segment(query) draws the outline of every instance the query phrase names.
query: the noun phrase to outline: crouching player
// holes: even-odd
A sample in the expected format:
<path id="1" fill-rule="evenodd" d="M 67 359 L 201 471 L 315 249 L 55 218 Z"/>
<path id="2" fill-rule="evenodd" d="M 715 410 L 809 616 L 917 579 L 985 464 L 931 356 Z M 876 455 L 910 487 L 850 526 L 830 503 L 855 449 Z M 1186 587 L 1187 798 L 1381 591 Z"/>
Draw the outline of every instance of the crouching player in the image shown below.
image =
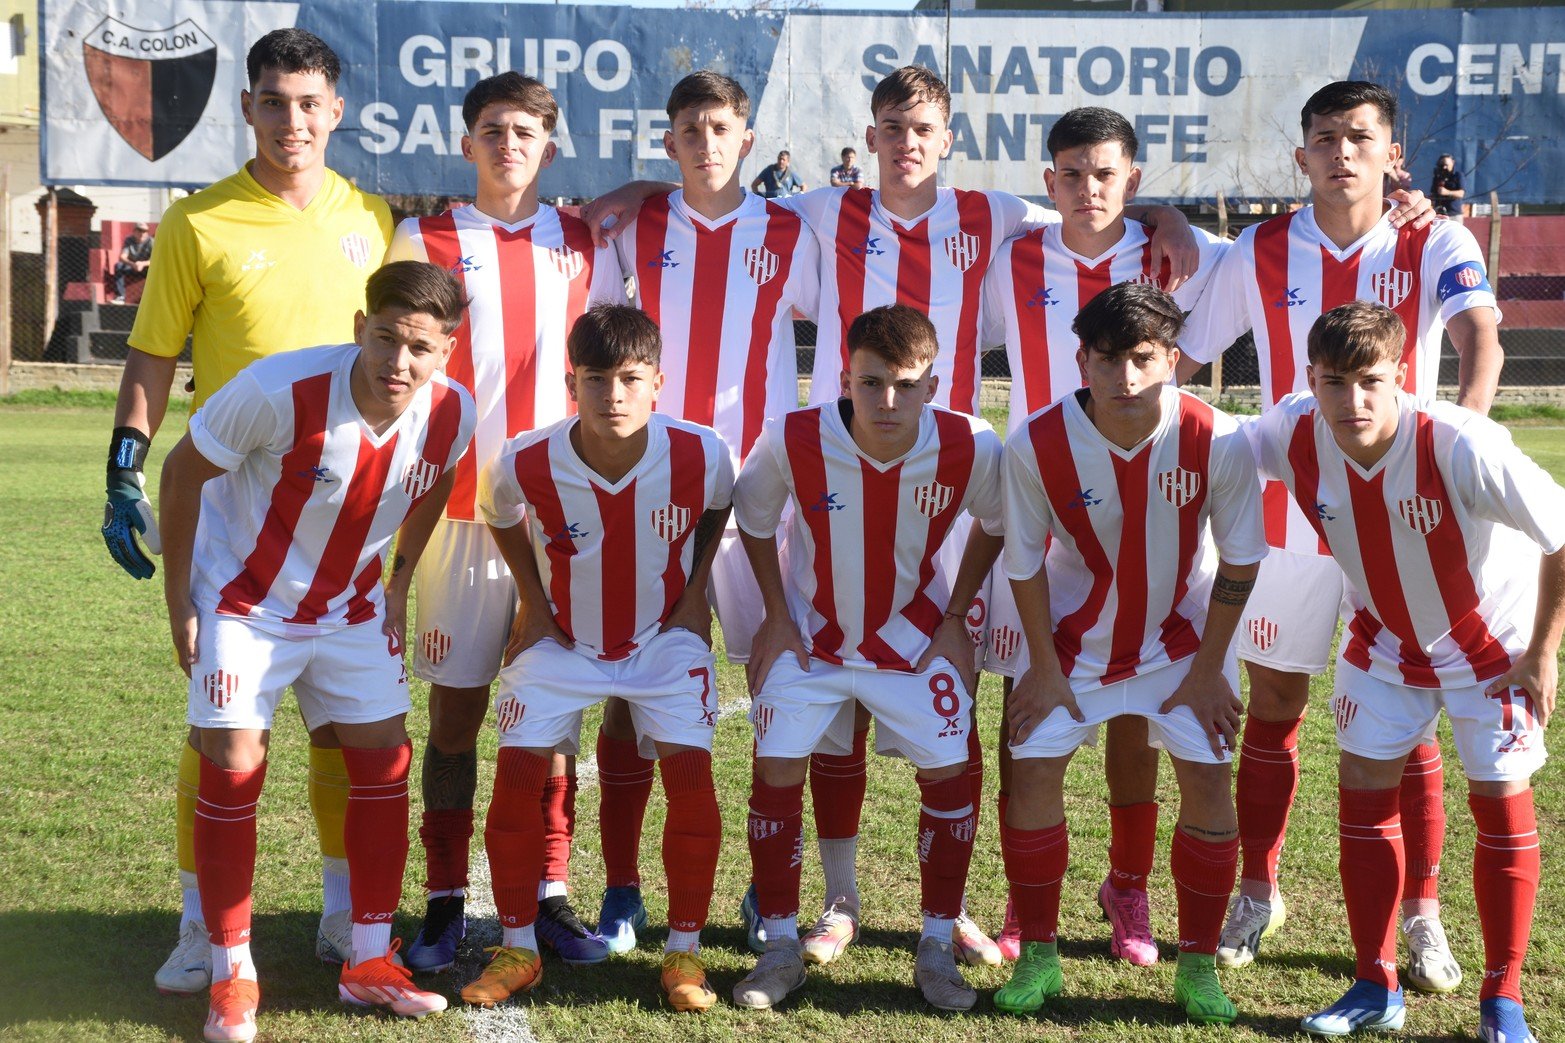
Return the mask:
<path id="1" fill-rule="evenodd" d="M 662 383 L 659 330 L 647 315 L 625 305 L 589 309 L 574 325 L 566 343 L 572 371 L 565 379 L 578 415 L 510 440 L 483 473 L 479 505 L 517 582 L 521 612 L 510 646 L 521 651 L 501 672 L 496 709 L 501 744 L 485 834 L 503 943 L 481 976 L 460 993 L 467 1002 L 489 1007 L 537 984 L 542 972 L 536 935 L 537 885 L 545 854 L 545 829 L 540 800 L 554 749 L 575 753 L 583 711 L 613 696 L 627 701 L 643 757 L 657 757 L 669 806 L 663 841 L 670 928 L 660 981 L 675 1010 L 704 1011 L 716 1002 L 699 957 L 699 937 L 710 903 L 722 832 L 710 756 L 716 718 L 714 660 L 706 639 L 712 614 L 704 591 L 729 511 L 734 476 L 728 448 L 714 430 L 651 412 Z"/>
<path id="2" fill-rule="evenodd" d="M 1083 387 L 1029 417 L 1008 442 L 1005 457 L 1005 563 L 1024 633 L 1028 660 L 1006 706 L 1014 774 L 1001 837 L 1004 860 L 1024 944 L 1013 978 L 995 994 L 996 1007 L 1015 1014 L 1033 1013 L 1064 987 L 1056 940 L 1061 887 L 1069 859 L 1062 786 L 1072 754 L 1106 721 L 1126 714 L 1146 718 L 1150 742 L 1169 751 L 1182 796 L 1170 863 L 1178 897 L 1179 954 L 1174 996 L 1194 1021 L 1228 1024 L 1237 1014 L 1216 978 L 1214 956 L 1237 861 L 1237 820 L 1230 785 L 1230 750 L 1241 712 L 1231 638 L 1266 548 L 1254 462 L 1243 434 L 1231 418 L 1168 383 L 1177 363 L 1182 311 L 1170 295 L 1152 286 L 1126 282 L 1102 291 L 1074 321 Z M 1208 526 L 1218 554 L 1214 577 L 1207 550 Z"/>
<path id="3" fill-rule="evenodd" d="M 967 777 L 973 656 L 964 617 L 1000 542 L 975 527 L 973 542 L 988 549 L 974 568 L 965 560 L 949 594 L 936 576 L 936 558 L 948 533 L 964 510 L 996 529 L 1001 524 L 1000 440 L 984 421 L 931 405 L 939 380 L 931 373 L 939 342 L 930 319 L 909 306 L 890 304 L 862 314 L 848 327 L 848 367 L 839 375 L 842 399 L 770 420 L 742 470 L 736 490 L 736 516 L 766 607 L 751 653 L 756 760 L 748 823 L 752 871 L 768 949 L 733 994 L 740 1007 L 770 1008 L 803 983 L 805 973 L 798 932 L 803 785 L 812 752 L 849 753 L 855 699 L 872 713 L 897 750 L 915 764 L 922 802 L 917 839 L 924 923 L 913 977 L 927 1000 L 939 1009 L 968 1010 L 977 996 L 957 970 L 952 940 L 972 853 L 976 813 Z M 791 580 L 785 593 L 775 533 L 788 500 L 794 507 L 788 534 Z"/>
<path id="4" fill-rule="evenodd" d="M 403 261 L 378 270 L 367 282 L 367 309 L 355 317 L 356 344 L 300 350 L 258 360 L 209 398 L 165 463 L 161 486 L 166 595 L 176 656 L 189 678 L 189 715 L 202 755 L 194 840 L 201 899 L 214 957 L 206 1040 L 253 1040 L 259 995 L 251 952 L 251 891 L 257 845 L 255 812 L 266 771 L 269 730 L 282 694 L 291 684 L 311 732 L 330 723 L 342 745 L 350 783 L 345 825 L 352 917 L 352 957 L 340 973 L 340 999 L 417 1018 L 446 1008 L 445 998 L 414 988 L 408 971 L 392 961 L 391 921 L 399 902 L 408 847 L 409 698 L 403 651 L 409 580 L 452 486 L 453 469 L 471 439 L 476 416 L 471 398 L 441 373 L 466 307 L 457 283 L 437 266 Z M 384 594 L 380 583 L 386 549 L 396 534 L 398 557 Z"/>
<path id="5" fill-rule="evenodd" d="M 1396 313 L 1363 300 L 1328 311 L 1308 333 L 1308 393 L 1291 394 L 1249 429 L 1265 477 L 1283 481 L 1346 576 L 1345 631 L 1336 667 L 1333 703 L 1339 752 L 1340 866 L 1348 924 L 1356 953 L 1356 982 L 1337 1003 L 1302 1020 L 1306 1032 L 1340 1036 L 1358 1029 L 1395 1030 L 1406 1014 L 1396 968 L 1395 918 L 1405 860 L 1397 789 L 1409 751 L 1432 737 L 1441 709 L 1447 714 L 1469 783 L 1469 803 L 1477 830 L 1473 877 L 1485 952 L 1479 1037 L 1494 1043 L 1530 1042 L 1519 986 L 1539 880 L 1540 860 L 1530 776 L 1544 763 L 1543 728 L 1555 704 L 1558 650 L 1565 617 L 1565 491 L 1514 446 L 1505 430 L 1471 411 L 1444 403 L 1417 404 L 1405 391 L 1404 325 Z"/>

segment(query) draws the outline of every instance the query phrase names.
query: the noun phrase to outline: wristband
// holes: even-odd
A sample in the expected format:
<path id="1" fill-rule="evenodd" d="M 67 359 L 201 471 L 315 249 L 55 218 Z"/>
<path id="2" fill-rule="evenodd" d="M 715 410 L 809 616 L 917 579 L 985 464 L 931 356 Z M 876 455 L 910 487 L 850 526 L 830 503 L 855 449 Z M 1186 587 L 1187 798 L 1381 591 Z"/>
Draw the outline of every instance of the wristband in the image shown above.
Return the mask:
<path id="1" fill-rule="evenodd" d="M 959 619 L 965 621 L 967 616 L 966 612 L 948 610 L 944 613 L 944 617 L 948 619 Z"/>
<path id="2" fill-rule="evenodd" d="M 140 473 L 144 471 L 144 464 L 150 448 L 150 440 L 146 434 L 134 428 L 128 427 L 116 427 L 112 433 L 107 465 L 107 471 L 112 472 L 119 470 L 130 470 Z"/>

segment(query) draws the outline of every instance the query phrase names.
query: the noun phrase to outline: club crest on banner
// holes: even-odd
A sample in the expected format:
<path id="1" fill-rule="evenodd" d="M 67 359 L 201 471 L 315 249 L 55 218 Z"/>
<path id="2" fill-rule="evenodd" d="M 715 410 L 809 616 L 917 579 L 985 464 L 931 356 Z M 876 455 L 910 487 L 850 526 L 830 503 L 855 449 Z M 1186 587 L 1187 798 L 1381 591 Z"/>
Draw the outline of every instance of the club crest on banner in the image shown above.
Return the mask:
<path id="1" fill-rule="evenodd" d="M 1399 501 L 1397 505 L 1399 516 L 1407 526 L 1424 537 L 1430 534 L 1441 522 L 1443 515 L 1443 504 L 1438 501 L 1416 495 Z"/>
<path id="2" fill-rule="evenodd" d="M 568 280 L 573 280 L 583 271 L 584 259 L 582 254 L 566 245 L 562 245 L 548 250 L 552 262 L 557 271 Z"/>
<path id="3" fill-rule="evenodd" d="M 361 233 L 356 232 L 341 236 L 339 242 L 343 255 L 358 268 L 363 269 L 369 264 L 371 257 L 371 245 L 368 237 Z"/>
<path id="4" fill-rule="evenodd" d="M 763 246 L 747 247 L 743 252 L 744 265 L 749 276 L 758 286 L 764 286 L 776 276 L 780 266 L 780 257 Z"/>
<path id="5" fill-rule="evenodd" d="M 1377 300 L 1389 308 L 1395 309 L 1405 300 L 1412 287 L 1413 277 L 1411 272 L 1393 267 L 1385 271 L 1371 276 L 1370 283 Z"/>
<path id="6" fill-rule="evenodd" d="M 653 530 L 659 538 L 671 543 L 680 537 L 688 528 L 691 516 L 691 508 L 678 506 L 670 503 L 651 512 L 651 522 Z"/>
<path id="7" fill-rule="evenodd" d="M 440 477 L 441 469 L 433 463 L 421 457 L 409 465 L 403 477 L 402 486 L 409 498 L 416 500 L 429 491 Z"/>
<path id="8" fill-rule="evenodd" d="M 1248 622 L 1248 634 L 1255 647 L 1262 652 L 1267 651 L 1277 639 L 1279 631 L 1278 623 L 1263 617 L 1255 617 Z"/>
<path id="9" fill-rule="evenodd" d="M 196 128 L 213 90 L 218 59 L 218 46 L 202 27 L 189 18 L 163 28 L 139 29 L 109 15 L 83 37 L 83 67 L 103 116 L 127 144 L 146 159 L 155 162 L 169 154 Z"/>
<path id="10" fill-rule="evenodd" d="M 1170 470 L 1159 473 L 1157 480 L 1158 488 L 1165 499 L 1176 508 L 1183 508 L 1195 498 L 1201 488 L 1201 478 L 1199 474 L 1180 467 L 1176 467 Z"/>
<path id="11" fill-rule="evenodd" d="M 975 235 L 964 231 L 960 231 L 944 240 L 944 248 L 948 258 L 953 266 L 965 272 L 978 260 L 980 248 L 980 239 Z"/>
<path id="12" fill-rule="evenodd" d="M 950 505 L 954 494 L 954 489 L 936 481 L 916 487 L 912 493 L 916 509 L 927 518 L 934 519 Z"/>

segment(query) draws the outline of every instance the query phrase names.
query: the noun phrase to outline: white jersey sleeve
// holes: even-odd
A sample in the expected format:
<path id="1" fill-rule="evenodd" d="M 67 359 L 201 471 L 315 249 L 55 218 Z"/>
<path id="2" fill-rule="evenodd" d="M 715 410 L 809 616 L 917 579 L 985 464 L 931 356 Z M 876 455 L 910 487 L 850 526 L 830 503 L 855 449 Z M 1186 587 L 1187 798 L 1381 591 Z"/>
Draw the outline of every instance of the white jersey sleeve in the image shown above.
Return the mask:
<path id="1" fill-rule="evenodd" d="M 1197 242 L 1199 257 L 1197 271 L 1171 294 L 1183 310 L 1190 312 L 1196 307 L 1223 258 L 1233 244 L 1228 240 L 1217 236 L 1203 229 L 1192 226 L 1191 231 Z"/>
<path id="2" fill-rule="evenodd" d="M 587 302 L 589 308 L 602 304 L 622 305 L 630 302 L 626 291 L 625 270 L 616 242 L 605 248 L 594 247 L 594 262 Z"/>
<path id="3" fill-rule="evenodd" d="M 736 480 L 733 463 L 733 456 L 726 442 L 719 435 L 714 437 L 720 450 L 714 469 L 713 490 L 707 510 L 722 510 L 732 506 L 734 498 L 734 489 Z"/>
<path id="4" fill-rule="evenodd" d="M 791 493 L 790 470 L 780 456 L 783 447 L 783 418 L 771 418 L 766 424 L 734 483 L 733 493 L 734 517 L 739 528 L 749 535 L 764 539 L 776 535 L 785 505 Z"/>
<path id="5" fill-rule="evenodd" d="M 532 440 L 530 432 L 507 441 L 497 455 L 480 470 L 477 504 L 484 521 L 495 528 L 511 528 L 522 522 L 526 516 L 526 505 L 514 470 L 515 455 L 520 448 Z"/>
<path id="6" fill-rule="evenodd" d="M 814 237 L 827 220 L 839 197 L 852 189 L 844 187 L 821 187 L 814 190 L 768 199 L 768 203 L 779 206 L 801 217 L 809 227 L 810 234 Z"/>
<path id="7" fill-rule="evenodd" d="M 1205 277 L 1193 304 L 1181 299 L 1181 305 L 1191 309 L 1179 341 L 1182 353 L 1203 364 L 1212 362 L 1251 328 L 1247 289 L 1252 279 L 1248 237 L 1253 240 L 1253 226 L 1243 233 L 1239 241 L 1214 251 L 1216 262 Z M 1203 247 L 1203 268 L 1206 259 Z"/>
<path id="8" fill-rule="evenodd" d="M 293 434 L 282 429 L 283 421 L 270 397 L 257 381 L 254 374 L 247 369 L 242 371 L 215 393 L 190 420 L 189 431 L 193 446 L 212 464 L 227 471 L 235 471 L 252 451 L 275 442 L 280 444 Z"/>
<path id="9" fill-rule="evenodd" d="M 983 527 L 985 532 L 991 535 L 1003 535 L 1005 522 L 1005 504 L 1003 482 L 1004 443 L 988 424 L 975 425 L 975 454 L 972 479 L 973 492 L 968 505 L 968 511 Z"/>
<path id="10" fill-rule="evenodd" d="M 1214 436 L 1211 452 L 1211 489 L 1210 523 L 1213 540 L 1221 560 L 1230 565 L 1246 565 L 1260 562 L 1267 554 L 1259 483 L 1254 456 L 1243 426 L 1237 425 L 1231 430 Z"/>
<path id="11" fill-rule="evenodd" d="M 408 217 L 397 224 L 385 258 L 386 263 L 408 260 L 427 262 L 429 258 L 423 240 L 420 222 L 417 217 Z"/>
<path id="12" fill-rule="evenodd" d="M 1519 531 L 1541 547 L 1545 553 L 1554 553 L 1565 545 L 1565 493 L 1549 473 L 1516 447 L 1509 432 L 1502 426 L 1475 413 L 1463 423 L 1452 445 L 1450 465 L 1456 492 L 1475 516 Z M 1455 413 L 1460 407 L 1439 405 L 1440 410 Z"/>
<path id="13" fill-rule="evenodd" d="M 1484 256 L 1472 232 L 1460 224 L 1450 221 L 1437 221 L 1431 230 L 1423 255 L 1423 285 L 1435 287 L 1440 302 L 1439 317 L 1442 324 L 1448 323 L 1452 317 L 1471 308 L 1488 307 L 1494 309 L 1498 321 L 1501 312 L 1486 272 Z"/>
<path id="14" fill-rule="evenodd" d="M 1055 521 L 1036 461 L 1028 425 L 1017 428 L 1005 445 L 1003 465 L 1003 490 L 1006 540 L 1003 555 L 1005 574 L 1009 579 L 1024 580 L 1035 576 L 1043 566 L 1049 535 Z"/>

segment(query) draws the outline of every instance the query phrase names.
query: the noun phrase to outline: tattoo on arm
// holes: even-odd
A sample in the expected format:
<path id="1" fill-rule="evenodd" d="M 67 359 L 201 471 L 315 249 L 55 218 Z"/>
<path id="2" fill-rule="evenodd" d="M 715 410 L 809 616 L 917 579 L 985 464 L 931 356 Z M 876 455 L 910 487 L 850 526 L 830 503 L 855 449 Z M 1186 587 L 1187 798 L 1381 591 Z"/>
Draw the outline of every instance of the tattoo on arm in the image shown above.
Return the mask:
<path id="1" fill-rule="evenodd" d="M 431 810 L 470 810 L 473 806 L 476 789 L 476 776 L 477 758 L 476 749 L 454 754 L 441 753 L 432 743 L 427 745 L 423 759 L 422 792 L 425 808 Z"/>
<path id="2" fill-rule="evenodd" d="M 1212 593 L 1212 599 L 1221 604 L 1239 606 L 1245 605 L 1255 583 L 1254 579 L 1244 580 L 1233 580 L 1219 574 L 1215 578 Z"/>
<path id="3" fill-rule="evenodd" d="M 714 544 L 715 538 L 721 538 L 721 521 L 723 512 L 708 510 L 703 513 L 697 524 L 694 536 L 693 551 L 690 579 L 693 579 L 710 547 Z"/>
<path id="4" fill-rule="evenodd" d="M 1210 830 L 1191 825 L 1181 825 L 1181 828 L 1189 833 L 1216 839 L 1220 841 L 1232 839 L 1235 835 L 1234 831 Z"/>
<path id="5" fill-rule="evenodd" d="M 401 554 L 397 554 L 393 560 L 392 575 L 396 576 L 400 574 L 406 564 L 406 557 Z"/>

